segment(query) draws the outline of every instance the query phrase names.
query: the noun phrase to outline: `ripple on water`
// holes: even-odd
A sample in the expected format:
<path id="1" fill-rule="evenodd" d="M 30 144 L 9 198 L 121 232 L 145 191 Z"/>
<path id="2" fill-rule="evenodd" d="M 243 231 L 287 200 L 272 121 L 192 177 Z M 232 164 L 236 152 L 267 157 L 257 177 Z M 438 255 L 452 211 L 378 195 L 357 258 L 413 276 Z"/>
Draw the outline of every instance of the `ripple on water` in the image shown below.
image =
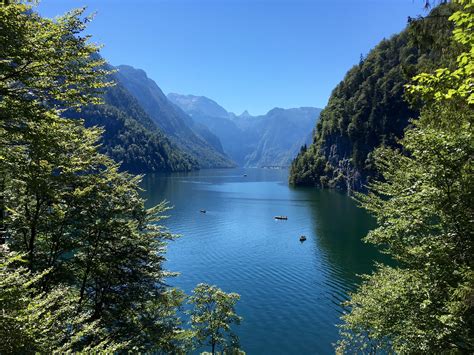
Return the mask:
<path id="1" fill-rule="evenodd" d="M 342 310 L 340 303 L 347 299 L 348 291 L 353 290 L 357 282 L 355 274 L 368 271 L 366 258 L 377 257 L 358 240 L 363 226 L 357 230 L 352 227 L 365 218 L 347 197 L 311 189 L 291 189 L 286 184 L 286 174 L 279 171 L 264 171 L 260 169 L 232 170 L 207 171 L 174 177 L 159 177 L 147 176 L 144 180 L 149 200 L 154 203 L 166 197 L 174 207 L 166 224 L 172 232 L 184 235 L 169 246 L 167 267 L 182 274 L 178 277 L 169 282 L 189 292 L 199 282 L 214 283 L 226 291 L 233 291 L 242 295 L 237 308 L 245 320 L 237 329 L 244 350 L 249 354 L 318 354 L 333 353 L 332 345 L 337 339 L 337 324 Z M 288 215 L 288 221 L 274 221 L 274 215 Z M 308 236 L 304 243 L 299 242 L 299 235 Z M 206 209 L 207 213 L 200 213 L 200 209 Z M 249 177 L 242 178 L 244 171 Z"/>

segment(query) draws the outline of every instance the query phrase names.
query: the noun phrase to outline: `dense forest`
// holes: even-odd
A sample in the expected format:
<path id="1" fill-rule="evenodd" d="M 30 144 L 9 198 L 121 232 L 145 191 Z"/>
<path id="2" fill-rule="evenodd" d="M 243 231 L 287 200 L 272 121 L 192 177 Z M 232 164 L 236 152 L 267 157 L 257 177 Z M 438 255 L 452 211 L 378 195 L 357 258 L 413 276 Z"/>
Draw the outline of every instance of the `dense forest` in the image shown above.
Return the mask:
<path id="1" fill-rule="evenodd" d="M 365 275 L 362 284 L 346 303 L 347 309 L 337 350 L 341 353 L 394 353 L 409 354 L 474 353 L 474 274 L 473 270 L 474 212 L 474 113 L 474 5 L 472 1 L 459 0 L 437 9 L 424 19 L 417 20 L 419 25 L 433 29 L 431 20 L 440 20 L 441 30 L 448 28 L 442 24 L 447 20 L 454 26 L 443 51 L 447 57 L 436 67 L 414 76 L 405 86 L 407 100 L 419 109 L 419 115 L 413 118 L 395 148 L 384 144 L 373 152 L 373 162 L 381 177 L 369 183 L 367 194 L 357 193 L 356 200 L 377 219 L 377 226 L 365 237 L 365 241 L 376 245 L 395 261 L 390 265 L 378 264 L 372 275 Z M 436 40 L 442 39 L 437 30 L 428 34 Z M 450 17 L 442 16 L 448 9 Z M 424 30 L 417 25 L 416 31 Z"/>
<path id="2" fill-rule="evenodd" d="M 321 113 L 311 145 L 302 147 L 298 155 L 293 161 L 289 179 L 291 184 L 335 188 L 350 191 L 364 190 L 370 178 L 377 175 L 372 152 L 378 146 L 396 147 L 411 119 L 419 115 L 419 107 L 408 104 L 404 97 L 404 87 L 415 74 L 430 70 L 451 60 L 449 36 L 452 25 L 448 18 L 452 11 L 451 6 L 442 6 L 437 8 L 427 17 L 422 20 L 413 19 L 405 31 L 381 42 L 365 57 L 361 57 L 360 63 L 349 70 L 343 80 L 333 91 L 326 107 Z"/>
<path id="3" fill-rule="evenodd" d="M 90 43 L 89 36 L 81 35 L 90 18 L 83 16 L 84 9 L 74 10 L 53 20 L 40 16 L 29 2 L 4 2 L 0 6 L 0 182 L 0 354 L 14 354 L 80 352 L 128 352 L 185 353 L 208 344 L 214 352 L 239 353 L 238 340 L 229 327 L 241 321 L 234 308 L 239 295 L 200 283 L 190 297 L 167 285 L 165 279 L 174 275 L 164 269 L 166 244 L 175 237 L 159 223 L 168 208 L 164 202 L 147 210 L 140 195 L 139 178 L 121 170 L 119 165 L 101 151 L 106 151 L 132 169 L 181 169 L 194 165 L 192 160 L 182 158 L 129 96 L 111 80 L 111 73 L 98 54 L 98 47 Z M 185 303 L 189 303 L 188 318 L 179 313 Z M 120 151 L 122 143 L 128 147 Z"/>
<path id="4" fill-rule="evenodd" d="M 174 145 L 156 125 L 143 110 L 133 96 L 119 83 L 106 89 L 103 95 L 103 103 L 99 105 L 91 105 L 82 109 L 80 113 L 68 111 L 65 115 L 71 118 L 82 118 L 87 127 L 98 126 L 103 128 L 104 132 L 101 139 L 101 150 L 117 162 L 121 163 L 121 169 L 134 173 L 141 173 L 163 171 L 187 171 L 199 168 L 197 161 Z M 112 73 L 111 80 L 118 81 Z"/>
<path id="5" fill-rule="evenodd" d="M 140 177 L 124 171 L 191 169 L 202 162 L 175 148 L 175 142 L 166 138 L 152 109 L 160 110 L 155 101 L 143 110 L 137 92 L 131 96 L 98 54 L 99 49 L 84 32 L 89 19 L 80 8 L 53 20 L 37 14 L 34 2 L 4 1 L 0 4 L 0 208 L 0 354 L 17 354 L 81 352 L 183 354 L 209 348 L 213 354 L 243 354 L 233 328 L 243 320 L 235 311 L 240 296 L 206 284 L 198 284 L 189 296 L 168 284 L 167 279 L 178 275 L 165 269 L 166 247 L 176 236 L 161 224 L 169 208 L 165 201 L 147 209 L 140 193 Z M 376 264 L 374 273 L 364 276 L 361 283 L 345 302 L 337 353 L 474 354 L 474 129 L 474 3 L 470 0 L 457 0 L 441 5 L 425 17 L 412 20 L 405 32 L 383 42 L 352 68 L 333 93 L 317 127 L 312 145 L 303 147 L 292 165 L 291 178 L 292 183 L 357 190 L 354 198 L 376 218 L 377 226 L 364 238 L 392 258 L 390 265 Z M 191 133 L 199 139 L 199 152 L 212 152 L 209 162 L 229 163 L 209 134 L 194 126 Z"/>

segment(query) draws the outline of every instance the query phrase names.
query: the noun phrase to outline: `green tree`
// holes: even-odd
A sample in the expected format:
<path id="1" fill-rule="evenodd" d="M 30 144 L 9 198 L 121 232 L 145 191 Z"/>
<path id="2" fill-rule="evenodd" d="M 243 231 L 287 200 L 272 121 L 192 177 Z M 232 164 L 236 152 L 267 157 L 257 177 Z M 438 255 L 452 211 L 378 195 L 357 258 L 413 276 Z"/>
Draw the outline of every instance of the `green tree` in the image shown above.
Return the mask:
<path id="1" fill-rule="evenodd" d="M 375 162 L 383 174 L 385 180 L 371 184 L 369 195 L 357 195 L 363 206 L 376 216 L 379 227 L 368 234 L 366 240 L 380 246 L 397 261 L 397 266 L 379 266 L 375 273 L 366 277 L 362 285 L 348 303 L 351 311 L 345 316 L 339 350 L 351 353 L 360 350 L 372 353 L 380 351 L 403 353 L 436 353 L 453 352 L 472 353 L 474 349 L 474 309 L 472 301 L 474 294 L 473 248 L 474 235 L 474 140 L 473 123 L 474 34 L 474 5 L 471 1 L 457 0 L 461 8 L 449 18 L 455 23 L 452 40 L 464 50 L 457 58 L 457 67 L 452 70 L 445 68 L 416 76 L 406 90 L 413 101 L 424 103 L 420 117 L 412 122 L 412 127 L 401 141 L 404 154 L 397 150 L 382 148 L 376 152 Z"/>
<path id="2" fill-rule="evenodd" d="M 220 347 L 225 353 L 238 353 L 238 337 L 231 331 L 231 324 L 240 324 L 241 318 L 235 313 L 235 304 L 241 297 L 235 293 L 226 293 L 217 287 L 206 284 L 198 284 L 193 291 L 193 295 L 190 297 L 189 302 L 194 307 L 188 312 L 191 316 L 191 324 L 199 347 L 206 344 L 211 346 L 212 354 L 216 354 L 216 347 Z"/>
<path id="3" fill-rule="evenodd" d="M 0 336 L 2 340 L 0 344 L 0 352 L 5 354 L 18 353 L 49 353 L 53 351 L 71 351 L 82 341 L 83 337 L 93 335 L 101 340 L 82 349 L 86 351 L 99 351 L 103 350 L 114 351 L 122 348 L 127 344 L 113 344 L 110 339 L 107 339 L 106 332 L 98 326 L 98 322 L 84 323 L 87 318 L 87 314 L 77 312 L 77 297 L 68 286 L 58 286 L 47 292 L 41 291 L 41 282 L 50 270 L 34 274 L 21 264 L 26 263 L 19 255 L 11 254 L 4 247 L 0 251 Z"/>
<path id="4" fill-rule="evenodd" d="M 443 4 L 433 9 L 428 16 L 410 21 L 405 30 L 391 38 L 382 40 L 359 64 L 350 69 L 333 91 L 326 107 L 321 113 L 314 135 L 312 144 L 297 155 L 291 166 L 289 180 L 290 184 L 335 188 L 348 191 L 365 191 L 367 183 L 378 176 L 373 160 L 373 152 L 377 147 L 384 146 L 400 148 L 398 139 L 402 138 L 411 118 L 419 116 L 419 106 L 410 106 L 404 97 L 404 85 L 408 83 L 414 75 L 437 68 L 441 65 L 449 67 L 453 64 L 459 46 L 450 40 L 453 24 L 447 19 L 456 8 L 456 4 Z"/>
<path id="5" fill-rule="evenodd" d="M 85 351 L 101 343 L 104 336 L 112 344 L 125 344 L 128 350 L 176 352 L 180 350 L 180 324 L 176 313 L 183 299 L 181 293 L 166 286 L 163 279 L 172 275 L 163 269 L 166 242 L 174 237 L 158 224 L 167 208 L 164 203 L 147 210 L 139 193 L 139 178 L 119 171 L 119 165 L 98 151 L 102 129 L 85 128 L 81 120 L 64 118 L 65 109 L 80 111 L 86 105 L 100 103 L 100 91 L 109 86 L 103 61 L 98 56 L 98 47 L 89 43 L 88 37 L 80 35 L 89 19 L 82 16 L 84 10 L 75 10 L 55 20 L 41 18 L 32 7 L 16 2 L 0 8 L 0 127 L 0 150 L 2 241 L 11 250 L 25 255 L 27 273 L 20 272 L 23 278 L 42 276 L 34 282 L 39 285 L 31 290 L 33 299 L 47 311 L 49 295 L 60 295 L 62 286 L 72 294 L 71 302 L 78 314 L 84 314 L 82 325 L 104 330 L 105 334 L 94 332 L 84 333 L 72 347 L 72 351 Z M 46 336 L 31 339 L 31 349 L 43 349 L 39 342 L 43 341 L 49 350 Z M 59 349 L 72 341 L 73 333 L 56 344 Z M 14 328 L 6 335 L 15 339 L 19 335 Z"/>

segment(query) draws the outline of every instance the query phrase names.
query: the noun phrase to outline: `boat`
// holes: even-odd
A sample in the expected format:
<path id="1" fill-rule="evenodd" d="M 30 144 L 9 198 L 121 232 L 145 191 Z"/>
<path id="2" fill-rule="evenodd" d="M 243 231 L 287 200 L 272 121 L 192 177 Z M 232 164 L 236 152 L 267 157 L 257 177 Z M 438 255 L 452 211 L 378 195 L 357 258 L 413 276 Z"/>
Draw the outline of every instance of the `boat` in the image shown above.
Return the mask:
<path id="1" fill-rule="evenodd" d="M 243 177 L 247 177 L 247 174 L 243 174 Z"/>
<path id="2" fill-rule="evenodd" d="M 307 236 L 301 235 L 299 240 L 301 241 L 299 242 L 303 242 L 306 241 L 307 238 L 305 237 Z"/>
<path id="3" fill-rule="evenodd" d="M 279 220 L 286 220 L 289 218 L 286 216 L 275 216 L 274 219 Z"/>
<path id="4" fill-rule="evenodd" d="M 199 211 L 202 213 L 206 213 L 206 210 L 202 209 Z"/>

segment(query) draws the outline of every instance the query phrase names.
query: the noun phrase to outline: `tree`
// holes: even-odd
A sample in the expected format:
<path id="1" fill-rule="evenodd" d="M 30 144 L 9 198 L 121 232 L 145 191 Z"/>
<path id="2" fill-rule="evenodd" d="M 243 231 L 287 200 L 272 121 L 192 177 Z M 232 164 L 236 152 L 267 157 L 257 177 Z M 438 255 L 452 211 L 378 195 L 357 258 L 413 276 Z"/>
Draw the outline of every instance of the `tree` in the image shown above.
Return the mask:
<path id="1" fill-rule="evenodd" d="M 105 330 L 100 328 L 98 322 L 90 323 L 83 323 L 87 318 L 87 314 L 77 312 L 74 292 L 68 286 L 58 286 L 48 292 L 40 292 L 41 282 L 50 270 L 34 274 L 22 265 L 26 262 L 21 256 L 10 253 L 3 247 L 0 251 L 0 336 L 2 340 L 0 347 L 0 353 L 30 353 L 60 351 L 71 351 L 82 341 L 83 337 L 90 337 L 93 333 L 95 338 L 101 339 L 98 343 L 88 345 L 83 351 L 118 351 L 127 344 L 115 344 L 107 338 Z"/>
<path id="2" fill-rule="evenodd" d="M 292 163 L 289 178 L 291 184 L 334 188 L 349 191 L 365 191 L 367 183 L 378 176 L 372 160 L 374 149 L 381 146 L 400 148 L 399 142 L 410 123 L 410 118 L 419 116 L 419 106 L 410 106 L 404 97 L 404 85 L 408 83 L 414 75 L 425 71 L 429 71 L 442 65 L 449 68 L 459 47 L 450 40 L 453 24 L 447 20 L 456 8 L 456 4 L 445 4 L 433 9 L 427 17 L 410 21 L 405 30 L 391 38 L 382 40 L 366 57 L 363 61 L 348 71 L 344 78 L 333 91 L 326 107 L 321 113 L 313 138 L 313 142 L 306 151 L 301 151 Z"/>
<path id="3" fill-rule="evenodd" d="M 407 131 L 400 143 L 404 151 L 382 148 L 377 150 L 375 160 L 385 180 L 372 183 L 368 195 L 358 195 L 359 202 L 377 218 L 379 227 L 368 234 L 366 241 L 379 245 L 397 261 L 396 266 L 378 265 L 376 273 L 368 276 L 347 304 L 351 311 L 345 315 L 338 351 L 353 352 L 363 350 L 372 353 L 380 351 L 403 353 L 436 353 L 453 352 L 472 353 L 474 349 L 474 306 L 472 302 L 474 295 L 473 246 L 474 236 L 474 144 L 473 119 L 474 37 L 472 30 L 474 23 L 474 5 L 471 1 L 457 0 L 461 8 L 449 18 L 456 23 L 452 38 L 463 50 L 457 58 L 457 67 L 453 70 L 442 68 L 431 74 L 426 73 L 416 76 L 406 90 L 415 103 L 423 102 L 420 117 L 412 122 L 413 127 Z"/>
<path id="4" fill-rule="evenodd" d="M 239 324 L 242 318 L 237 315 L 235 311 L 235 304 L 241 297 L 235 293 L 226 293 L 215 286 L 200 283 L 193 291 L 193 295 L 189 298 L 189 303 L 193 305 L 193 309 L 187 312 L 191 315 L 191 324 L 199 346 L 206 344 L 210 345 L 212 350 L 213 355 L 216 353 L 216 347 L 221 347 L 223 351 L 232 353 L 232 349 L 238 348 L 238 337 L 232 332 L 231 327 L 232 323 Z"/>
<path id="5" fill-rule="evenodd" d="M 55 20 L 46 19 L 35 13 L 33 7 L 16 3 L 0 7 L 0 26 L 2 33 L 0 41 L 0 170 L 2 181 L 1 213 L 4 243 L 12 251 L 24 255 L 27 270 L 13 277 L 34 280 L 35 288 L 27 291 L 31 300 L 19 305 L 19 311 L 31 304 L 39 305 L 39 312 L 58 309 L 56 299 L 63 295 L 77 314 L 84 315 L 80 323 L 87 329 L 97 328 L 105 332 L 80 332 L 80 340 L 71 345 L 71 351 L 88 351 L 107 338 L 111 346 L 103 346 L 108 351 L 113 351 L 116 344 L 126 344 L 125 350 L 177 352 L 182 344 L 175 336 L 180 333 L 180 323 L 176 313 L 183 299 L 181 293 L 166 286 L 163 279 L 172 275 L 163 269 L 166 244 L 174 236 L 158 224 L 167 208 L 164 203 L 147 210 L 140 195 L 139 177 L 120 172 L 118 164 L 99 152 L 99 140 L 103 130 L 94 127 L 86 128 L 81 120 L 66 118 L 65 111 L 75 110 L 80 112 L 85 105 L 100 103 L 101 90 L 111 85 L 107 78 L 108 72 L 98 54 L 98 47 L 89 43 L 88 38 L 80 35 L 89 19 L 82 17 L 83 10 L 75 10 Z M 48 346 L 49 336 L 23 337 L 31 349 L 59 350 L 74 340 L 74 334 L 67 333 L 60 341 Z M 75 321 L 70 312 L 71 318 L 59 323 L 66 331 Z M 13 339 L 18 337 L 17 328 L 8 330 L 6 336 Z"/>

